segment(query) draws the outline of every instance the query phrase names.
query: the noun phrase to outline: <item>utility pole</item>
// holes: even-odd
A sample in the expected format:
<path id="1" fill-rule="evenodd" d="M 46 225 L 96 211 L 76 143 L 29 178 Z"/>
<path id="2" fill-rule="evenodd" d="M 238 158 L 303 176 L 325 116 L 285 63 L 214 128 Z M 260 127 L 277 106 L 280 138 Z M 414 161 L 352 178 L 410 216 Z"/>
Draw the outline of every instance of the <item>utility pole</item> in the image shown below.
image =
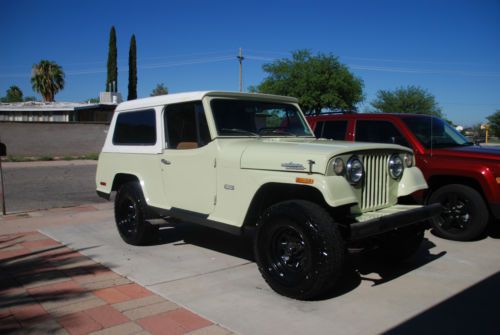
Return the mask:
<path id="1" fill-rule="evenodd" d="M 242 63 L 244 59 L 244 57 L 242 55 L 242 48 L 240 48 L 239 51 L 239 56 L 238 54 L 237 58 L 239 62 L 239 80 L 240 92 L 242 92 Z"/>

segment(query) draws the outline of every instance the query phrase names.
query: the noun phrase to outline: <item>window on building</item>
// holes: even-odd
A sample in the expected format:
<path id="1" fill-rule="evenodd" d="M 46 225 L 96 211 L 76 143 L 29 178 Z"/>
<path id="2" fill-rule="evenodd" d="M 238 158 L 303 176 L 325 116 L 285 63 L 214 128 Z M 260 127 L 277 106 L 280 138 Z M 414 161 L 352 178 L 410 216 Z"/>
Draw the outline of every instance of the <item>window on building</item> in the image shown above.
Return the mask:
<path id="1" fill-rule="evenodd" d="M 156 142 L 156 127 L 155 110 L 145 110 L 143 111 L 126 112 L 120 114 L 117 119 L 115 129 L 113 136 L 113 144 L 118 145 L 154 145 Z"/>
<path id="2" fill-rule="evenodd" d="M 392 123 L 388 121 L 368 120 L 358 120 L 356 123 L 356 130 L 355 141 L 368 142 L 398 144 L 403 146 L 410 147 L 407 141 L 399 131 Z"/>
<path id="3" fill-rule="evenodd" d="M 164 117 L 165 127 L 165 135 L 167 148 L 172 149 L 194 149 L 204 146 L 209 143 L 211 139 L 207 122 L 202 103 L 199 101 L 193 102 L 169 105 L 165 108 Z"/>

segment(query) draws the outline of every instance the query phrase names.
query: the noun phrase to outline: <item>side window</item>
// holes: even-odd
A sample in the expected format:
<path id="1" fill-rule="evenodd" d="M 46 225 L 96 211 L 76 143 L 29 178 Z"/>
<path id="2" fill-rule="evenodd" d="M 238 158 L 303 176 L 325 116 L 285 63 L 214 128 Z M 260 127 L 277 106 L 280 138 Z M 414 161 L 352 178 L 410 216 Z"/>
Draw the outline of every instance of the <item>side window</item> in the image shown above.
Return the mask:
<path id="1" fill-rule="evenodd" d="M 165 130 L 165 137 L 167 141 L 167 147 L 170 149 L 192 149 L 204 146 L 211 141 L 209 130 L 203 107 L 201 102 L 188 102 L 190 103 L 185 103 L 170 105 L 165 108 L 164 116 Z"/>
<path id="2" fill-rule="evenodd" d="M 338 140 L 345 140 L 346 133 L 347 127 L 348 122 L 344 120 L 340 120 L 338 121 L 325 121 L 323 129 L 322 136 L 324 138 Z"/>
<path id="3" fill-rule="evenodd" d="M 156 145 L 156 125 L 155 110 L 143 110 L 145 111 L 124 112 L 118 115 L 113 136 L 113 145 Z"/>
<path id="4" fill-rule="evenodd" d="M 410 146 L 406 140 L 392 122 L 387 121 L 365 120 L 357 120 L 356 123 L 356 130 L 355 141 L 368 142 L 383 143 L 398 144 L 403 146 L 410 147 Z"/>

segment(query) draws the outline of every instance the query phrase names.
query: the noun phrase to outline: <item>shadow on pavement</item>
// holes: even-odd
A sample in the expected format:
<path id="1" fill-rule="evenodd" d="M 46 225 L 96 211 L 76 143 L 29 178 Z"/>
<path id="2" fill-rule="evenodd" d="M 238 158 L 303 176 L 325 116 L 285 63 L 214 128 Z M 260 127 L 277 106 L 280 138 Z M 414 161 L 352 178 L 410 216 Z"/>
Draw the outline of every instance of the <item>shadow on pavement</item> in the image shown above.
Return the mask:
<path id="1" fill-rule="evenodd" d="M 217 230 L 186 222 L 178 223 L 168 224 L 160 229 L 159 239 L 156 244 L 168 244 L 172 243 L 175 245 L 186 244 L 190 244 L 209 249 L 243 259 L 250 261 L 254 261 L 252 245 L 252 239 L 246 236 L 237 236 Z"/>
<path id="2" fill-rule="evenodd" d="M 40 248 L 34 251 L 28 249 L 23 245 L 34 242 L 26 241 L 22 233 L 0 237 L 0 266 L 0 333 L 7 333 L 13 331 L 19 331 L 23 333 L 51 333 L 51 327 L 60 328 L 57 324 L 45 321 L 50 320 L 49 313 L 56 317 L 60 309 L 67 304 L 75 303 L 90 294 L 76 282 L 80 276 L 92 276 L 108 270 L 75 251 L 61 245 Z M 34 324 L 29 330 L 25 329 L 19 330 L 20 324 Z M 39 330 L 38 325 L 45 328 Z"/>
<path id="3" fill-rule="evenodd" d="M 381 285 L 406 274 L 431 262 L 445 255 L 444 251 L 434 255 L 429 251 L 436 246 L 430 240 L 424 239 L 419 251 L 407 261 L 396 264 L 387 262 L 375 251 L 349 253 L 343 274 L 334 290 L 315 300 L 324 300 L 334 298 L 348 293 L 356 288 L 363 280 L 373 282 L 373 286 Z M 251 236 L 239 237 L 217 230 L 193 224 L 183 222 L 178 224 L 170 223 L 160 229 L 159 239 L 156 244 L 191 244 L 254 262 L 252 239 Z M 381 278 L 373 278 L 374 272 Z"/>
<path id="4" fill-rule="evenodd" d="M 422 334 L 430 332 L 437 334 L 498 334 L 500 330 L 500 319 L 498 315 L 500 304 L 500 272 L 497 273 L 468 288 L 435 306 L 399 325 L 386 332 L 385 334 L 393 335 L 398 334 Z"/>
<path id="5" fill-rule="evenodd" d="M 347 262 L 344 268 L 344 273 L 337 284 L 334 289 L 316 300 L 325 300 L 337 297 L 348 293 L 358 287 L 362 281 L 367 281 L 372 282 L 374 286 L 382 285 L 404 275 L 429 263 L 445 255 L 444 251 L 437 254 L 433 254 L 429 251 L 436 245 L 427 239 L 424 239 L 420 248 L 414 256 L 404 262 L 396 263 L 384 261 L 383 257 L 375 250 L 356 252 L 350 252 Z"/>

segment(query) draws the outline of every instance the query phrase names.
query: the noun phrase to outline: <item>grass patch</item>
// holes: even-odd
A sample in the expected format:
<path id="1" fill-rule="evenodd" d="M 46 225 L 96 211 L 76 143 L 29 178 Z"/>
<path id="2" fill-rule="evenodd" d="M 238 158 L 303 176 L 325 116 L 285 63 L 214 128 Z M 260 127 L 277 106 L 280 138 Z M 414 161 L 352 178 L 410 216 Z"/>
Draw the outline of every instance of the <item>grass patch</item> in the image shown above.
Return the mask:
<path id="1" fill-rule="evenodd" d="M 90 153 L 85 155 L 75 156 L 52 156 L 48 155 L 38 156 L 23 156 L 9 155 L 6 157 L 2 157 L 2 161 L 9 162 L 21 162 L 44 161 L 55 161 L 62 160 L 66 161 L 79 160 L 98 160 L 99 154 L 97 153 Z"/>

